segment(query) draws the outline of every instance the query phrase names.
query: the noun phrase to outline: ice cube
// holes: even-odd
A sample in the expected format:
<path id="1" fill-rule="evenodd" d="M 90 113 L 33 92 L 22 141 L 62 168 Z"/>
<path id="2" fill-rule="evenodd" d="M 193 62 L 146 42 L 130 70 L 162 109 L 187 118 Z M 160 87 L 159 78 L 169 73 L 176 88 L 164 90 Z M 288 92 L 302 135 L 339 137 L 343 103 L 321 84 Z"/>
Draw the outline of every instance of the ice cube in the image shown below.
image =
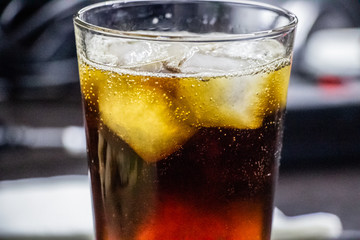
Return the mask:
<path id="1" fill-rule="evenodd" d="M 110 39 L 99 36 L 94 36 L 88 33 L 85 37 L 85 44 L 86 48 L 85 50 L 86 58 L 91 61 L 95 63 L 104 65 L 109 66 L 116 66 L 118 61 L 118 60 L 117 56 L 113 55 L 108 49 L 112 42 Z"/>
<path id="2" fill-rule="evenodd" d="M 162 66 L 161 62 L 169 57 L 164 46 L 154 43 L 135 41 L 129 41 L 121 43 L 120 47 L 118 42 L 114 42 L 109 48 L 109 51 L 113 53 L 114 55 L 118 57 L 118 66 L 121 67 L 134 69 L 143 67 L 147 68 L 151 68 L 150 66 L 154 67 L 153 71 L 158 72 Z"/>
<path id="3" fill-rule="evenodd" d="M 283 108 L 286 101 L 286 94 L 290 71 L 290 67 L 288 66 L 276 71 L 274 70 L 270 73 L 261 72 L 254 75 L 238 76 L 208 77 L 200 79 L 196 78 L 189 78 L 181 79 L 178 93 L 183 101 L 182 105 L 188 106 L 191 113 L 187 121 L 192 125 L 198 127 L 227 127 L 243 129 L 254 129 L 260 127 L 265 116 L 273 111 Z"/>
<path id="4" fill-rule="evenodd" d="M 196 52 L 191 57 L 186 59 L 183 63 L 178 66 L 177 72 L 184 73 L 202 73 L 206 74 L 211 73 L 227 73 L 230 71 L 237 71 L 241 68 L 244 67 L 247 62 L 240 59 L 232 59 L 225 57 L 206 55 L 202 53 Z"/>
<path id="5" fill-rule="evenodd" d="M 143 67 L 144 71 L 147 70 L 157 72 L 162 70 L 162 61 L 168 58 L 167 52 L 163 50 L 161 45 L 154 43 L 132 40 L 127 40 L 100 36 L 94 35 L 96 36 L 89 36 L 85 39 L 87 46 L 87 56 L 89 60 L 98 64 L 115 67 L 135 69 Z"/>
<path id="6" fill-rule="evenodd" d="M 104 124 L 133 148 L 134 151 L 144 160 L 150 162 L 155 162 L 168 156 L 180 148 L 197 130 L 193 127 L 188 125 L 183 119 L 179 119 L 174 113 L 173 104 L 174 88 L 173 83 L 160 78 L 145 76 L 140 76 L 122 75 L 112 72 L 103 72 L 96 70 L 96 74 L 92 73 L 93 76 L 97 75 L 98 83 L 98 104 L 101 118 Z M 162 87 L 155 88 L 156 83 L 160 83 Z"/>
<path id="7" fill-rule="evenodd" d="M 284 47 L 276 40 L 256 40 L 251 41 L 228 42 L 218 43 L 201 43 L 195 44 L 191 47 L 186 48 L 179 46 L 175 47 L 179 51 L 186 52 L 181 54 L 177 53 L 179 55 L 184 57 L 175 64 L 171 64 L 171 69 L 173 72 L 186 73 L 222 73 L 237 72 L 248 69 L 255 69 L 260 66 L 268 64 L 276 59 L 283 58 L 285 55 Z M 173 52 L 168 51 L 168 52 L 171 57 Z M 168 64 L 165 60 L 165 65 Z"/>
<path id="8" fill-rule="evenodd" d="M 129 69 L 137 71 L 150 72 L 156 73 L 159 72 L 178 72 L 179 66 L 194 54 L 197 49 L 182 43 L 176 43 L 156 42 L 122 39 L 115 39 L 99 36 L 93 36 L 86 38 L 88 48 L 87 49 L 87 56 L 89 60 L 98 64 L 115 67 L 122 69 Z"/>
<path id="9" fill-rule="evenodd" d="M 212 50 L 210 54 L 214 56 L 219 56 L 239 59 L 245 59 L 260 60 L 266 62 L 270 62 L 279 57 L 284 57 L 285 53 L 285 50 L 281 43 L 275 40 L 271 39 L 263 39 L 259 40 L 243 41 L 224 43 L 226 44 L 217 44 L 215 49 Z"/>
<path id="10" fill-rule="evenodd" d="M 189 45 L 178 43 L 173 43 L 168 45 L 166 49 L 167 53 L 170 57 L 162 62 L 165 69 L 170 72 L 177 73 L 185 73 L 182 69 L 182 65 L 186 62 L 193 58 L 194 54 L 198 51 L 197 47 L 187 46 Z"/>

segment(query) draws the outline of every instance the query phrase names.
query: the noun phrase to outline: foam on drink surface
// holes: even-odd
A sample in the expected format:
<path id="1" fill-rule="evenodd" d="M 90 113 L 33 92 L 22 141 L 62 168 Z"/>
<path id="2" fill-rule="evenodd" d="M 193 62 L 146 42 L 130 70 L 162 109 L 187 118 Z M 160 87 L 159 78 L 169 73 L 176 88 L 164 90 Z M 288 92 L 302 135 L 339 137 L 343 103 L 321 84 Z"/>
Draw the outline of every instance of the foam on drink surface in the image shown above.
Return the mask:
<path id="1" fill-rule="evenodd" d="M 86 38 L 88 48 L 84 56 L 80 56 L 80 71 L 83 96 L 89 106 L 99 111 L 100 119 L 104 124 L 133 148 L 136 153 L 146 161 L 152 162 L 162 159 L 176 151 L 202 127 L 220 127 L 242 129 L 254 129 L 262 126 L 264 117 L 285 107 L 287 89 L 290 72 L 290 60 L 286 55 L 284 47 L 275 40 L 266 40 L 210 43 L 194 43 L 143 41 L 125 39 L 111 39 L 99 36 Z"/>

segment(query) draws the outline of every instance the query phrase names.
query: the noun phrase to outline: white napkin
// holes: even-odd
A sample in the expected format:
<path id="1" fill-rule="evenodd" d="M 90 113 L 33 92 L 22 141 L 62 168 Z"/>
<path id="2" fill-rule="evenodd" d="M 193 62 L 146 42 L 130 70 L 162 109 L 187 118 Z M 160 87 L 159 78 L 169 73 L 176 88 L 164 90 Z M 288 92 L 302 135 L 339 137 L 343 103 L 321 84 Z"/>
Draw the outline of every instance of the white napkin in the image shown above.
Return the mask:
<path id="1" fill-rule="evenodd" d="M 289 240 L 324 239 L 336 239 L 342 234 L 343 230 L 341 222 L 338 216 L 334 215 L 335 214 L 321 212 L 301 215 L 290 217 L 284 215 L 279 209 L 275 208 L 273 220 L 272 236 L 272 240 Z"/>
<path id="2" fill-rule="evenodd" d="M 17 181 L 0 181 L 0 239 L 10 238 L 15 237 L 20 239 L 22 237 L 46 237 L 46 239 L 51 239 L 51 237 L 61 238 L 82 239 L 92 239 L 93 235 L 93 229 L 90 194 L 89 181 L 87 176 L 60 176 L 58 177 L 16 180 Z M 339 236 L 342 232 L 342 226 L 339 218 L 333 214 L 327 213 L 316 213 L 292 217 L 288 217 L 275 208 L 272 235 L 272 240 L 318 239 L 335 238 Z"/>
<path id="3" fill-rule="evenodd" d="M 6 181 L 0 182 L 0 239 L 8 237 L 45 237 L 50 239 L 52 237 L 74 237 L 82 239 L 90 239 L 93 234 L 89 181 L 87 176 L 59 176 L 59 177 L 28 179 L 13 181 Z"/>

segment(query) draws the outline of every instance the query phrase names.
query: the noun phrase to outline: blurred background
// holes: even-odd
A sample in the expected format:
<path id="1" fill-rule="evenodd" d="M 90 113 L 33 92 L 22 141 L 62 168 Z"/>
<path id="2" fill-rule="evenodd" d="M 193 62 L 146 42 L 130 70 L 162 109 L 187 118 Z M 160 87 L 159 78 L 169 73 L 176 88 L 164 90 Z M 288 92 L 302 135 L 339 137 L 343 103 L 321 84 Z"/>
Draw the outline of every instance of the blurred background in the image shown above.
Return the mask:
<path id="1" fill-rule="evenodd" d="M 0 0 L 0 210 L 0 239 L 11 239 L 28 233 L 19 229 L 25 229 L 31 218 L 25 218 L 22 211 L 39 214 L 30 211 L 31 205 L 25 198 L 16 205 L 4 205 L 8 194 L 20 194 L 10 189 L 27 189 L 36 179 L 46 178 L 50 184 L 46 185 L 50 191 L 57 187 L 69 190 L 65 185 L 72 181 L 80 184 L 87 184 L 87 167 L 82 120 L 81 106 L 72 18 L 76 11 L 84 6 L 99 1 L 79 0 Z M 280 176 L 275 205 L 288 216 L 318 212 L 327 212 L 337 215 L 341 220 L 345 233 L 357 233 L 360 229 L 360 2 L 356 0 L 276 0 L 267 2 L 292 10 L 299 17 L 288 102 Z M 88 197 L 87 192 L 77 198 L 78 191 L 74 190 L 73 198 L 61 199 L 64 203 L 80 204 L 83 196 Z M 88 220 L 76 218 L 77 212 L 72 212 L 73 220 L 84 223 L 85 227 L 75 231 L 80 239 L 82 231 L 88 231 Z M 47 223 L 63 217 L 60 212 L 50 212 Z M 33 227 L 29 234 L 42 235 L 41 230 L 36 232 Z M 37 216 L 32 223 L 41 222 Z M 85 200 L 86 210 L 91 205 Z M 47 224 L 39 223 L 41 229 Z M 13 216 L 5 215 L 6 211 Z M 18 220 L 22 218 L 24 223 Z"/>

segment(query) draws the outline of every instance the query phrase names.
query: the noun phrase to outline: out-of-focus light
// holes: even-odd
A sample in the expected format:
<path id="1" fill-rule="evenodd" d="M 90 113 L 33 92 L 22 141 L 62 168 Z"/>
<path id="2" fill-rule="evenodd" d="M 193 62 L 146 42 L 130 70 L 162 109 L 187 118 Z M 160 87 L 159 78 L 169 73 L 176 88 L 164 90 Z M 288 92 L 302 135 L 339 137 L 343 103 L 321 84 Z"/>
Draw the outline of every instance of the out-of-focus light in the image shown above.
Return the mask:
<path id="1" fill-rule="evenodd" d="M 317 31 L 309 38 L 307 46 L 305 49 L 304 60 L 304 64 L 308 71 L 309 72 L 317 76 L 323 75 L 344 76 L 360 76 L 360 29 L 356 28 L 350 29 L 330 29 Z"/>

